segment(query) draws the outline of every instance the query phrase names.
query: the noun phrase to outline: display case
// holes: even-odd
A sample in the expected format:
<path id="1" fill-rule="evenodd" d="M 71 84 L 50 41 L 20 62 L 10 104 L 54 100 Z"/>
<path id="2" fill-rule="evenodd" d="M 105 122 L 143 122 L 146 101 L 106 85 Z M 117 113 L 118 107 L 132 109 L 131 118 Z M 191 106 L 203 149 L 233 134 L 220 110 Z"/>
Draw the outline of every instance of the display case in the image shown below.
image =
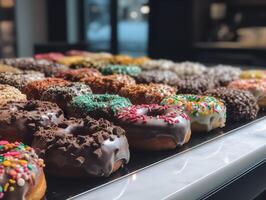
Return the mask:
<path id="1" fill-rule="evenodd" d="M 174 150 L 163 152 L 132 152 L 130 163 L 110 177 L 76 181 L 72 180 L 57 179 L 56 177 L 48 177 L 48 191 L 46 197 L 48 199 L 102 199 L 108 197 L 111 199 L 196 199 L 210 199 L 215 195 L 219 195 L 214 199 L 224 198 L 224 195 L 219 194 L 226 188 L 230 188 L 230 184 L 236 182 L 242 177 L 246 177 L 251 172 L 255 173 L 259 165 L 261 169 L 260 171 L 264 172 L 266 167 L 264 163 L 266 158 L 266 121 L 265 112 L 262 112 L 256 120 L 248 123 L 236 123 L 227 125 L 225 128 L 212 131 L 208 133 L 194 134 L 190 142 L 182 147 Z M 252 188 L 252 182 L 247 182 L 244 184 L 249 190 L 231 194 L 230 198 L 237 199 L 251 199 L 260 194 L 266 188 L 266 184 L 259 184 Z M 234 191 L 241 190 L 241 185 L 237 184 Z M 260 172 L 258 177 L 263 175 Z"/>

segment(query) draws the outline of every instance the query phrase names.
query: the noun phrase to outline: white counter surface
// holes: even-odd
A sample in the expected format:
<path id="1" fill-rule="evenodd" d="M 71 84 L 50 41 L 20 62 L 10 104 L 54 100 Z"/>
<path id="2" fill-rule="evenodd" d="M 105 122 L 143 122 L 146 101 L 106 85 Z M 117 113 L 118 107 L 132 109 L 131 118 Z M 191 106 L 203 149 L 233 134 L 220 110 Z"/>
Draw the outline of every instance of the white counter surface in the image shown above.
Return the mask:
<path id="1" fill-rule="evenodd" d="M 151 166 L 143 170 L 140 170 L 135 173 L 93 190 L 75 197 L 72 199 L 86 200 L 84 199 L 97 200 L 105 199 L 122 200 L 141 200 L 173 199 L 184 200 L 197 199 L 241 174 L 266 159 L 266 116 L 260 120 L 232 132 L 228 134 L 192 149 L 174 156 L 164 161 Z"/>

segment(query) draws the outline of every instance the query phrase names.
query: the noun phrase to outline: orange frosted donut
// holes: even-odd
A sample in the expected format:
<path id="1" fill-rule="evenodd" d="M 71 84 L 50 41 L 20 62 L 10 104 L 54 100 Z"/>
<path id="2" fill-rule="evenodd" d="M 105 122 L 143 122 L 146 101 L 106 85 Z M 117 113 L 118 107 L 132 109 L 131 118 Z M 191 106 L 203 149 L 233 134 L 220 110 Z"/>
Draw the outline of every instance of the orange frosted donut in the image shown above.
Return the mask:
<path id="1" fill-rule="evenodd" d="M 125 75 L 116 74 L 112 75 L 104 76 L 99 76 L 89 77 L 82 79 L 81 82 L 83 82 L 89 85 L 94 93 L 99 94 L 103 94 L 107 93 L 111 94 L 115 94 L 119 92 L 121 88 L 122 88 L 129 85 L 135 85 L 135 80 L 129 76 Z"/>
<path id="2" fill-rule="evenodd" d="M 157 104 L 161 102 L 163 98 L 176 94 L 176 88 L 163 84 L 156 84 L 150 83 L 152 84 L 144 84 L 128 85 L 124 87 L 120 90 L 119 95 L 130 99 L 130 101 L 134 104 L 140 105 L 141 104 Z"/>

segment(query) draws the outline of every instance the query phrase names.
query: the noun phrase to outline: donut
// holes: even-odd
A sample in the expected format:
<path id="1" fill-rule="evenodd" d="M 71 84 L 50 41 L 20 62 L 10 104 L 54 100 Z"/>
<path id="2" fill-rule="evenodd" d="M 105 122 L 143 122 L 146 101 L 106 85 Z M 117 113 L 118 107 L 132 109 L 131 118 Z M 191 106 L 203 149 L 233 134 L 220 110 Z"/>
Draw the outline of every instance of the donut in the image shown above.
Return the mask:
<path id="1" fill-rule="evenodd" d="M 168 70 L 172 71 L 178 75 L 179 77 L 197 75 L 201 75 L 206 71 L 206 67 L 203 65 L 199 63 L 191 62 L 185 61 L 187 62 L 176 63 L 172 61 L 168 60 L 161 59 L 157 60 L 150 60 L 146 62 L 141 66 L 143 69 L 150 70 L 154 69 L 163 70 Z"/>
<path id="2" fill-rule="evenodd" d="M 174 67 L 173 65 L 171 71 L 175 72 L 178 76 L 197 76 L 201 75 L 205 72 L 207 68 L 202 64 L 199 63 L 186 61 L 187 62 L 175 63 Z"/>
<path id="3" fill-rule="evenodd" d="M 27 84 L 32 81 L 39 80 L 45 79 L 44 78 L 44 74 L 40 72 L 32 71 L 22 71 L 24 72 L 12 73 L 7 73 L 9 72 L 4 73 L 0 73 L 0 84 L 7 84 L 17 88 L 20 90 Z"/>
<path id="4" fill-rule="evenodd" d="M 175 63 L 173 61 L 164 59 L 160 59 L 156 60 L 148 60 L 141 65 L 141 68 L 145 70 L 171 70 L 172 72 L 173 67 L 174 69 Z"/>
<path id="5" fill-rule="evenodd" d="M 55 77 L 64 79 L 70 81 L 77 82 L 88 77 L 92 77 L 101 76 L 101 74 L 97 69 L 91 68 L 81 68 L 79 69 L 71 69 L 61 72 L 60 72 L 55 75 Z"/>
<path id="6" fill-rule="evenodd" d="M 54 74 L 67 69 L 67 67 L 66 66 L 61 64 L 55 63 L 51 61 L 40 59 L 39 60 L 32 58 L 8 58 L 4 59 L 1 59 L 0 62 L 1 63 L 12 66 L 19 69 L 24 70 L 29 70 L 38 71 L 43 73 L 47 76 L 51 76 Z"/>
<path id="7" fill-rule="evenodd" d="M 18 69 L 8 65 L 2 64 L 0 64 L 0 73 L 6 73 L 4 72 L 13 73 L 18 73 L 22 71 Z"/>
<path id="8" fill-rule="evenodd" d="M 131 106 L 132 105 L 128 99 L 121 97 L 117 95 L 101 94 L 85 94 L 87 95 L 78 96 L 74 97 L 72 101 L 70 103 L 68 107 L 68 111 L 67 112 L 69 116 L 74 117 L 85 117 L 88 115 L 94 118 L 98 119 L 100 118 L 113 119 L 116 114 L 117 110 L 122 108 Z"/>
<path id="9" fill-rule="evenodd" d="M 224 103 L 227 109 L 227 121 L 230 122 L 245 121 L 254 120 L 257 116 L 257 115 L 259 108 L 256 98 L 248 91 L 241 90 L 229 88 L 222 87 L 220 88 L 212 89 L 205 92 L 205 95 L 213 96 L 222 100 Z"/>
<path id="10" fill-rule="evenodd" d="M 112 54 L 104 52 L 100 52 L 96 53 L 86 51 L 78 50 L 70 50 L 66 52 L 66 55 L 71 56 L 79 56 L 93 58 L 102 59 L 111 58 L 113 57 Z"/>
<path id="11" fill-rule="evenodd" d="M 109 62 L 115 65 L 139 65 L 137 66 L 141 65 L 150 60 L 149 58 L 144 56 L 145 57 L 140 57 L 134 58 L 130 56 L 126 55 L 116 55 L 108 59 L 111 61 Z"/>
<path id="12" fill-rule="evenodd" d="M 42 59 L 52 61 L 57 61 L 65 57 L 64 54 L 56 52 L 48 52 L 50 53 L 45 53 L 35 54 L 34 57 L 36 59 Z"/>
<path id="13" fill-rule="evenodd" d="M 55 103 L 63 110 L 65 115 L 67 115 L 67 107 L 69 103 L 74 99 L 72 98 L 79 96 L 92 93 L 92 92 L 89 86 L 85 84 L 76 82 L 77 83 L 71 83 L 67 85 L 63 86 L 59 86 L 57 85 L 49 87 L 46 91 L 44 91 L 40 99 L 44 101 L 49 101 Z"/>
<path id="14" fill-rule="evenodd" d="M 201 76 L 187 76 L 180 79 L 176 85 L 178 95 L 179 94 L 195 94 L 199 95 L 204 93 L 206 91 L 214 87 L 214 85 L 211 78 L 211 81 L 207 76 L 203 75 L 199 75 Z"/>
<path id="15" fill-rule="evenodd" d="M 181 146 L 189 141 L 191 134 L 190 125 L 190 121 L 188 116 L 180 110 L 176 108 L 168 106 L 161 106 L 157 104 L 144 105 L 134 105 L 130 107 L 119 110 L 117 116 L 117 122 L 120 126 L 126 130 L 126 135 L 128 139 L 130 147 L 131 148 L 140 150 L 157 151 L 172 149 L 174 149 L 178 146 Z"/>
<path id="16" fill-rule="evenodd" d="M 245 70 L 240 74 L 240 78 L 243 79 L 266 79 L 266 70 Z"/>
<path id="17" fill-rule="evenodd" d="M 72 178 L 101 177 L 107 177 L 114 172 L 121 168 L 124 164 L 129 162 L 130 155 L 129 154 L 129 148 L 125 132 L 122 128 L 114 125 L 108 121 L 103 119 L 97 120 L 88 117 L 83 120 L 71 118 L 73 119 L 66 120 L 57 126 L 53 126 L 47 129 L 40 129 L 34 136 L 33 146 L 40 157 L 44 158 L 47 168 L 47 172 L 56 176 Z"/>
<path id="18" fill-rule="evenodd" d="M 116 55 L 112 57 L 110 62 L 113 64 L 118 65 L 127 65 L 132 63 L 133 59 L 131 56 L 120 54 L 121 55 Z"/>
<path id="19" fill-rule="evenodd" d="M 230 83 L 228 87 L 230 88 L 246 90 L 249 91 L 257 98 L 259 107 L 263 109 L 266 108 L 266 79 L 245 79 L 241 80 L 237 80 Z"/>
<path id="20" fill-rule="evenodd" d="M 241 69 L 240 68 L 223 65 L 218 65 L 216 66 L 211 68 L 210 67 L 206 73 L 209 78 L 213 79 L 214 85 L 214 87 L 219 87 L 226 86 L 232 81 L 236 80 L 240 78 Z"/>
<path id="21" fill-rule="evenodd" d="M 47 79 L 32 81 L 30 82 L 22 88 L 22 92 L 27 95 L 28 99 L 34 99 L 39 100 L 41 97 L 43 92 L 45 92 L 49 87 L 56 86 L 64 86 L 68 84 L 69 84 L 69 82 L 63 79 L 57 78 L 45 78 Z"/>
<path id="22" fill-rule="evenodd" d="M 0 137 L 11 142 L 17 141 L 22 142 L 27 144 L 31 144 L 33 136 L 33 134 L 37 131 L 39 127 L 44 127 L 48 126 L 52 124 L 56 124 L 62 121 L 64 117 L 63 112 L 57 105 L 49 102 L 35 101 L 28 101 L 26 102 L 10 102 L 0 107 Z"/>
<path id="23" fill-rule="evenodd" d="M 85 57 L 77 55 L 78 56 L 67 56 L 60 58 L 62 59 L 57 60 L 58 63 L 68 66 L 73 65 L 71 64 L 81 62 L 86 59 Z"/>
<path id="24" fill-rule="evenodd" d="M 8 200 L 19 199 L 32 200 L 43 199 L 47 187 L 46 182 L 45 176 L 43 171 L 44 163 L 42 159 L 38 158 L 33 148 L 18 142 L 10 143 L 7 141 L 1 140 L 0 143 L 0 184 L 1 182 L 0 191 L 0 199 L 4 199 Z"/>
<path id="25" fill-rule="evenodd" d="M 179 80 L 178 76 L 173 72 L 168 70 L 162 71 L 164 70 L 149 70 L 147 71 L 143 71 L 136 77 L 135 78 L 138 84 L 139 83 L 147 83 L 145 84 L 152 83 L 159 83 L 171 85 L 177 85 L 177 84 Z"/>
<path id="26" fill-rule="evenodd" d="M 22 94 L 17 88 L 7 85 L 4 85 L 0 84 L 0 106 L 1 106 L 11 101 L 25 101 L 27 100 L 26 95 Z"/>
<path id="27" fill-rule="evenodd" d="M 87 58 L 79 61 L 73 62 L 68 66 L 72 69 L 87 68 L 95 68 L 99 70 L 100 70 L 104 67 L 110 64 L 110 63 L 109 59 L 106 58 L 104 59 Z"/>
<path id="28" fill-rule="evenodd" d="M 137 66 L 133 65 L 109 65 L 101 69 L 102 74 L 105 75 L 119 74 L 128 75 L 134 77 L 138 76 L 140 73 L 141 72 L 141 68 Z"/>
<path id="29" fill-rule="evenodd" d="M 130 64 L 140 66 L 149 61 L 151 59 L 148 57 L 145 56 L 141 57 L 133 58 L 133 59 Z"/>
<path id="30" fill-rule="evenodd" d="M 92 77 L 88 77 L 80 80 L 83 82 L 89 85 L 94 93 L 101 94 L 109 93 L 110 94 L 117 94 L 120 90 L 123 87 L 129 85 L 135 85 L 135 80 L 129 76 L 125 75 L 120 75 L 116 74 L 114 75 L 102 76 Z"/>
<path id="31" fill-rule="evenodd" d="M 157 104 L 161 102 L 163 98 L 176 94 L 176 89 L 173 87 L 167 85 L 161 84 L 156 84 L 150 83 L 152 84 L 145 84 L 129 85 L 124 87 L 120 90 L 119 95 L 127 98 L 134 104 L 139 104 L 137 105 L 144 104 Z"/>
<path id="32" fill-rule="evenodd" d="M 226 108 L 223 102 L 215 98 L 210 96 L 190 95 L 174 95 L 176 96 L 167 97 L 160 103 L 163 105 L 176 106 L 189 115 L 191 122 L 191 128 L 192 132 L 203 132 L 210 131 L 216 128 L 221 128 L 225 126 L 226 118 Z"/>

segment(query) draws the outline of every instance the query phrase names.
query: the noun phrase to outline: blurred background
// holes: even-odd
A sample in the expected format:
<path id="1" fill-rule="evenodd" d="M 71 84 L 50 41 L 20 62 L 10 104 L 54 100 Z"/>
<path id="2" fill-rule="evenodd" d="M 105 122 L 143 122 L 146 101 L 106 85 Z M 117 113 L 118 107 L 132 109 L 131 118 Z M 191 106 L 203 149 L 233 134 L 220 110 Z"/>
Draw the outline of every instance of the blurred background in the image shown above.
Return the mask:
<path id="1" fill-rule="evenodd" d="M 0 57 L 31 56 L 35 53 L 62 51 L 66 51 L 70 49 L 79 49 L 98 52 L 103 51 L 110 52 L 114 54 L 128 54 L 132 56 L 149 56 L 153 58 L 164 58 L 179 61 L 189 60 L 207 63 L 219 63 L 243 65 L 258 65 L 262 66 L 266 64 L 266 0 L 260 0 L 132 0 L 0 0 Z"/>

